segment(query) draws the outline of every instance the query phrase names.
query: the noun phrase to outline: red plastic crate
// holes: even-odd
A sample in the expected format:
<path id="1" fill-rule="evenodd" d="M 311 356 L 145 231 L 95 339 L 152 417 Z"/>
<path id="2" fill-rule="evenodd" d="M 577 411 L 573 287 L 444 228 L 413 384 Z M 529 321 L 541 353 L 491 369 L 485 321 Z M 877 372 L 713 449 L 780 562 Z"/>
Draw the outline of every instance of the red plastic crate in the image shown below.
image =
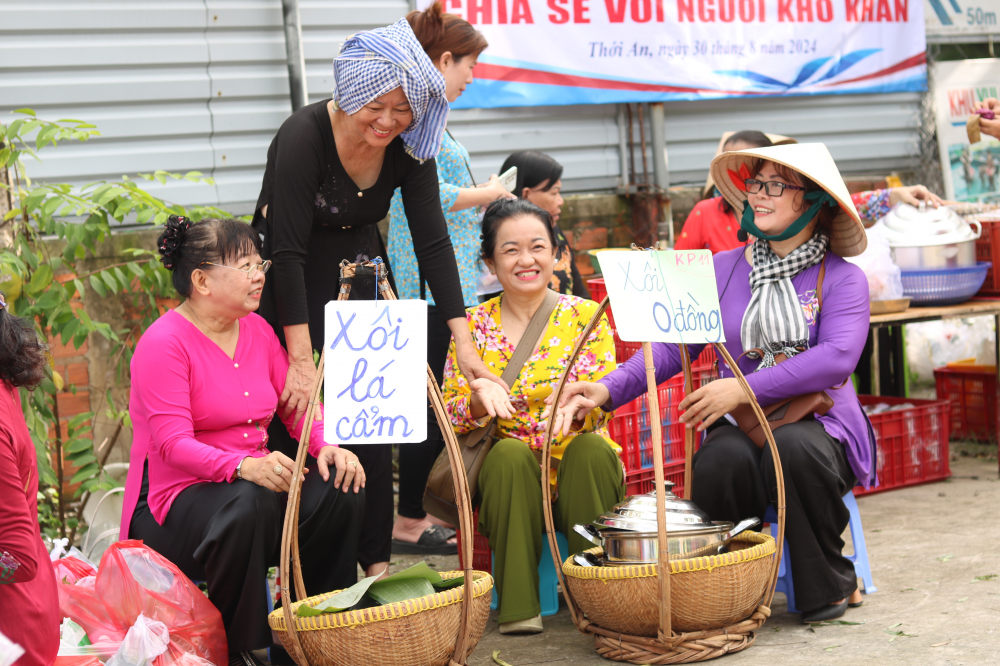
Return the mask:
<path id="1" fill-rule="evenodd" d="M 982 234 L 976 242 L 976 255 L 977 261 L 988 261 L 994 265 L 988 270 L 986 279 L 977 295 L 992 296 L 1000 296 L 1000 282 L 997 278 L 995 272 L 1000 265 L 1000 221 L 980 221 L 982 228 Z"/>
<path id="2" fill-rule="evenodd" d="M 892 405 L 907 403 L 913 404 L 914 408 L 875 414 L 870 417 L 876 436 L 877 472 L 880 485 L 872 490 L 853 489 L 856 496 L 944 479 L 950 476 L 949 455 L 949 402 L 945 400 L 920 400 L 896 397 L 861 395 L 859 399 L 862 405 L 885 403 Z"/>
<path id="3" fill-rule="evenodd" d="M 998 431 L 997 379 L 995 369 L 984 369 L 984 366 L 974 366 L 967 368 L 950 366 L 935 369 L 936 391 L 939 400 L 951 400 L 951 433 L 955 439 L 971 439 L 987 441 L 996 440 Z"/>
<path id="4" fill-rule="evenodd" d="M 646 394 L 616 409 L 609 424 L 610 437 L 623 448 L 621 457 L 628 473 L 653 468 L 651 427 Z M 684 399 L 683 375 L 678 375 L 657 387 L 664 447 L 664 463 L 684 460 L 684 424 L 679 421 L 679 403 Z M 693 382 L 695 390 L 716 378 L 714 367 L 693 369 Z"/>
<path id="5" fill-rule="evenodd" d="M 645 469 L 637 472 L 626 473 L 626 496 L 645 494 L 655 490 L 655 469 Z M 672 492 L 679 497 L 683 497 L 684 489 L 684 460 L 664 465 L 664 472 L 665 480 L 674 482 Z"/>

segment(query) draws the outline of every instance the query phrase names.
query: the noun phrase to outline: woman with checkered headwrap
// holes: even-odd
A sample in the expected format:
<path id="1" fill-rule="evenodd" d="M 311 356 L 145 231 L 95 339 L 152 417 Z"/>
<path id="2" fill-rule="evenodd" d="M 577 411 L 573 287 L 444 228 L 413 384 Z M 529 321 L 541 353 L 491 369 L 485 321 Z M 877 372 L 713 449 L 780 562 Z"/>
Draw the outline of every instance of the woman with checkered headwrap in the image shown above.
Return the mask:
<path id="1" fill-rule="evenodd" d="M 387 216 L 394 189 L 400 188 L 419 268 L 459 345 L 459 361 L 465 373 L 501 381 L 486 369 L 475 349 L 466 324 L 463 296 L 454 252 L 441 206 L 435 157 L 441 145 L 449 108 L 444 77 L 429 59 L 405 18 L 390 26 L 350 36 L 333 62 L 334 97 L 302 108 L 285 120 L 269 147 L 266 168 L 252 225 L 263 237 L 263 258 L 274 262 L 262 297 L 260 311 L 288 349 L 290 368 L 278 409 L 304 413 L 314 376 L 313 349 L 320 350 L 324 337 L 324 306 L 339 294 L 338 266 L 342 259 L 354 262 L 388 256 L 376 225 Z M 359 563 L 372 575 L 389 562 L 393 511 L 391 445 L 364 445 L 354 449 L 368 473 L 365 529 L 359 549 Z M 296 445 L 277 418 L 268 430 L 275 450 L 294 451 Z M 356 278 L 350 298 L 374 299 L 375 281 Z"/>

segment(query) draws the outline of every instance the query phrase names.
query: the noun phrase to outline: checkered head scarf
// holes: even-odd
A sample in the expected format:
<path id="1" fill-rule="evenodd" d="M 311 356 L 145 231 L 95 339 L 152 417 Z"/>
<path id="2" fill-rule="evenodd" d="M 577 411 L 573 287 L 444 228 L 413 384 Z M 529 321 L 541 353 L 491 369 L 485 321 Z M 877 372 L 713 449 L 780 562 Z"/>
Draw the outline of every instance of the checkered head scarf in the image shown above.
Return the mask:
<path id="1" fill-rule="evenodd" d="M 347 39 L 333 63 L 335 86 L 333 97 L 336 106 L 351 115 L 373 100 L 401 86 L 412 110 L 413 120 L 402 136 L 408 154 L 421 161 L 435 157 L 439 151 L 449 111 L 444 77 L 426 54 L 407 21 L 403 18 L 393 25 L 355 34 Z"/>
<path id="2" fill-rule="evenodd" d="M 788 359 L 809 347 L 809 328 L 797 293 L 791 281 L 792 277 L 823 260 L 829 243 L 828 235 L 818 231 L 812 238 L 781 259 L 772 250 L 768 241 L 759 239 L 753 244 L 753 268 L 749 278 L 752 295 L 741 325 L 742 346 L 748 357 L 761 362 L 756 370 L 775 365 L 775 354 L 784 353 Z"/>

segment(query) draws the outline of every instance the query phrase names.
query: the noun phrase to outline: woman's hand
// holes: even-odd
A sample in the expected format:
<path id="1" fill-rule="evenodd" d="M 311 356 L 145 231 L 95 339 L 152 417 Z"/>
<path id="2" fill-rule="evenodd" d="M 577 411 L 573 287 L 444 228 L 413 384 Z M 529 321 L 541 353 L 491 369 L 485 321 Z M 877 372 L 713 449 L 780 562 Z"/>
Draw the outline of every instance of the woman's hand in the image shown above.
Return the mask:
<path id="1" fill-rule="evenodd" d="M 497 199 L 512 199 L 517 197 L 507 190 L 502 184 L 496 174 L 492 174 L 487 182 L 476 186 L 483 189 L 488 194 L 490 202 Z"/>
<path id="2" fill-rule="evenodd" d="M 550 394 L 544 401 L 548 406 L 542 418 L 551 416 L 556 420 L 553 426 L 553 434 L 565 437 L 573 430 L 579 430 L 581 423 L 592 410 L 606 403 L 610 398 L 609 389 L 603 384 L 596 382 L 575 382 L 566 385 L 561 395 L 559 404 L 553 413 L 552 403 L 554 394 Z"/>
<path id="3" fill-rule="evenodd" d="M 262 458 L 245 457 L 240 468 L 240 473 L 243 479 L 247 480 L 276 492 L 289 492 L 295 462 L 282 453 L 275 451 Z"/>
<path id="4" fill-rule="evenodd" d="M 916 186 L 890 188 L 889 202 L 891 206 L 901 202 L 916 206 L 922 201 L 926 202 L 936 208 L 945 203 L 940 197 L 932 193 L 924 185 L 914 185 Z"/>
<path id="5" fill-rule="evenodd" d="M 480 378 L 471 381 L 469 386 L 472 390 L 471 405 L 472 416 L 479 419 L 484 415 L 483 411 L 491 417 L 497 417 L 511 420 L 515 412 L 509 393 L 501 385 L 484 378 Z"/>
<path id="6" fill-rule="evenodd" d="M 354 493 L 358 492 L 360 488 L 365 488 L 366 474 L 356 455 L 348 450 L 330 445 L 322 448 L 317 459 L 317 464 L 320 475 L 326 483 L 330 478 L 330 466 L 335 467 L 336 475 L 334 479 L 334 488 L 340 488 L 343 483 L 343 492 L 348 492 L 353 480 Z"/>
<path id="7" fill-rule="evenodd" d="M 290 362 L 284 388 L 279 399 L 278 407 L 283 410 L 285 419 L 294 414 L 293 423 L 297 423 L 307 409 L 316 376 L 316 368 L 311 359 L 299 361 Z M 322 420 L 321 410 L 317 409 L 315 413 L 315 420 Z"/>
<path id="8" fill-rule="evenodd" d="M 456 198 L 449 211 L 454 212 L 487 205 L 498 199 L 511 199 L 516 198 L 513 194 L 507 191 L 500 182 L 498 178 L 494 173 L 487 183 L 483 183 L 475 187 L 459 188 Z"/>
<path id="9" fill-rule="evenodd" d="M 981 117 L 980 120 L 980 129 L 981 133 L 1000 139 L 1000 118 L 995 118 L 991 120 Z M 998 116 L 1000 116 L 1000 100 L 993 98 L 987 98 L 979 103 L 978 108 L 992 111 Z"/>
<path id="10" fill-rule="evenodd" d="M 740 405 L 748 403 L 746 395 L 736 378 L 725 378 L 710 382 L 701 388 L 693 392 L 682 400 L 679 406 L 681 412 L 680 419 L 691 429 L 697 424 L 697 431 L 704 431 L 717 420 L 730 412 Z"/>

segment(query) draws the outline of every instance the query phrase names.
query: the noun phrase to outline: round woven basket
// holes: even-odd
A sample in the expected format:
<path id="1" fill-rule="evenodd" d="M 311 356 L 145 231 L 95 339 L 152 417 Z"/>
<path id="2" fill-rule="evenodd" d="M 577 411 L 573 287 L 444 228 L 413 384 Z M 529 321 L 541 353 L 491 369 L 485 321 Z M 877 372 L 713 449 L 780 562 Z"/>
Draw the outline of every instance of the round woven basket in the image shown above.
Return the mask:
<path id="1" fill-rule="evenodd" d="M 749 535 L 736 540 L 737 544 L 750 546 L 722 556 L 668 562 L 665 510 L 663 440 L 659 419 L 650 419 L 657 508 L 659 563 L 653 566 L 584 568 L 578 571 L 570 562 L 563 563 L 556 538 L 550 484 L 542 483 L 544 520 L 554 563 L 572 619 L 580 631 L 594 635 L 596 652 L 603 658 L 643 665 L 691 663 L 717 658 L 752 646 L 757 632 L 769 616 L 781 558 L 785 524 L 785 492 L 781 459 L 768 422 L 743 374 L 723 344 L 713 343 L 719 357 L 732 370 L 764 432 L 775 468 L 777 520 L 775 538 Z M 578 335 L 575 349 L 552 395 L 553 404 L 558 404 L 572 368 L 610 301 L 606 295 L 585 329 Z M 651 342 L 642 342 L 642 352 L 646 373 L 649 413 L 659 414 L 655 363 Z M 685 428 L 685 497 L 690 499 L 693 482 L 692 461 L 695 448 L 694 430 Z M 690 355 L 686 344 L 679 345 L 686 392 L 694 391 Z M 550 463 L 555 420 L 550 418 L 543 447 L 542 469 Z"/>
<path id="2" fill-rule="evenodd" d="M 315 407 L 320 401 L 326 358 L 325 348 L 320 357 L 295 461 L 282 535 L 280 560 L 282 608 L 269 615 L 269 625 L 277 633 L 282 644 L 298 666 L 345 666 L 357 664 L 392 664 L 396 666 L 463 666 L 480 639 L 488 621 L 492 578 L 488 573 L 471 570 L 473 529 L 470 493 L 459 444 L 448 418 L 440 388 L 432 370 L 427 365 L 426 376 L 428 397 L 443 435 L 450 465 L 461 532 L 460 551 L 467 566 L 463 571 L 442 574 L 446 579 L 465 575 L 462 587 L 405 601 L 361 610 L 299 618 L 295 612 L 301 603 L 316 603 L 328 598 L 337 591 L 308 597 L 301 569 L 299 551 L 299 516 L 301 488 Z M 378 280 L 378 291 L 386 302 L 397 300 L 388 282 L 386 264 L 377 256 L 373 261 L 355 264 L 341 261 L 339 300 L 348 300 L 354 277 L 370 276 Z M 292 591 L 299 602 L 292 602 Z"/>
<path id="3" fill-rule="evenodd" d="M 312 666 L 352 666 L 358 664 L 392 664 L 396 666 L 446 666 L 452 658 L 464 600 L 464 587 L 459 587 L 410 600 L 360 610 L 306 617 L 295 616 L 296 629 L 307 658 Z M 480 639 L 487 625 L 493 578 L 485 572 L 473 571 L 473 595 L 468 656 Z M 290 640 L 282 610 L 278 608 L 268 616 L 269 625 L 278 635 L 285 649 L 290 649 Z M 303 603 L 315 604 L 337 593 L 331 592 L 291 604 L 293 612 Z M 460 571 L 442 573 L 442 578 L 449 579 L 462 575 Z"/>
<path id="4" fill-rule="evenodd" d="M 671 625 L 678 631 L 692 631 L 716 629 L 741 621 L 752 614 L 764 594 L 770 578 L 775 541 L 768 535 L 751 532 L 741 534 L 734 538 L 731 551 L 722 555 L 671 561 Z M 656 564 L 624 566 L 582 567 L 574 564 L 569 557 L 562 567 L 571 594 L 589 621 L 608 630 L 636 636 L 656 637 L 659 625 L 660 594 Z M 588 551 L 600 555 L 600 547 Z"/>

